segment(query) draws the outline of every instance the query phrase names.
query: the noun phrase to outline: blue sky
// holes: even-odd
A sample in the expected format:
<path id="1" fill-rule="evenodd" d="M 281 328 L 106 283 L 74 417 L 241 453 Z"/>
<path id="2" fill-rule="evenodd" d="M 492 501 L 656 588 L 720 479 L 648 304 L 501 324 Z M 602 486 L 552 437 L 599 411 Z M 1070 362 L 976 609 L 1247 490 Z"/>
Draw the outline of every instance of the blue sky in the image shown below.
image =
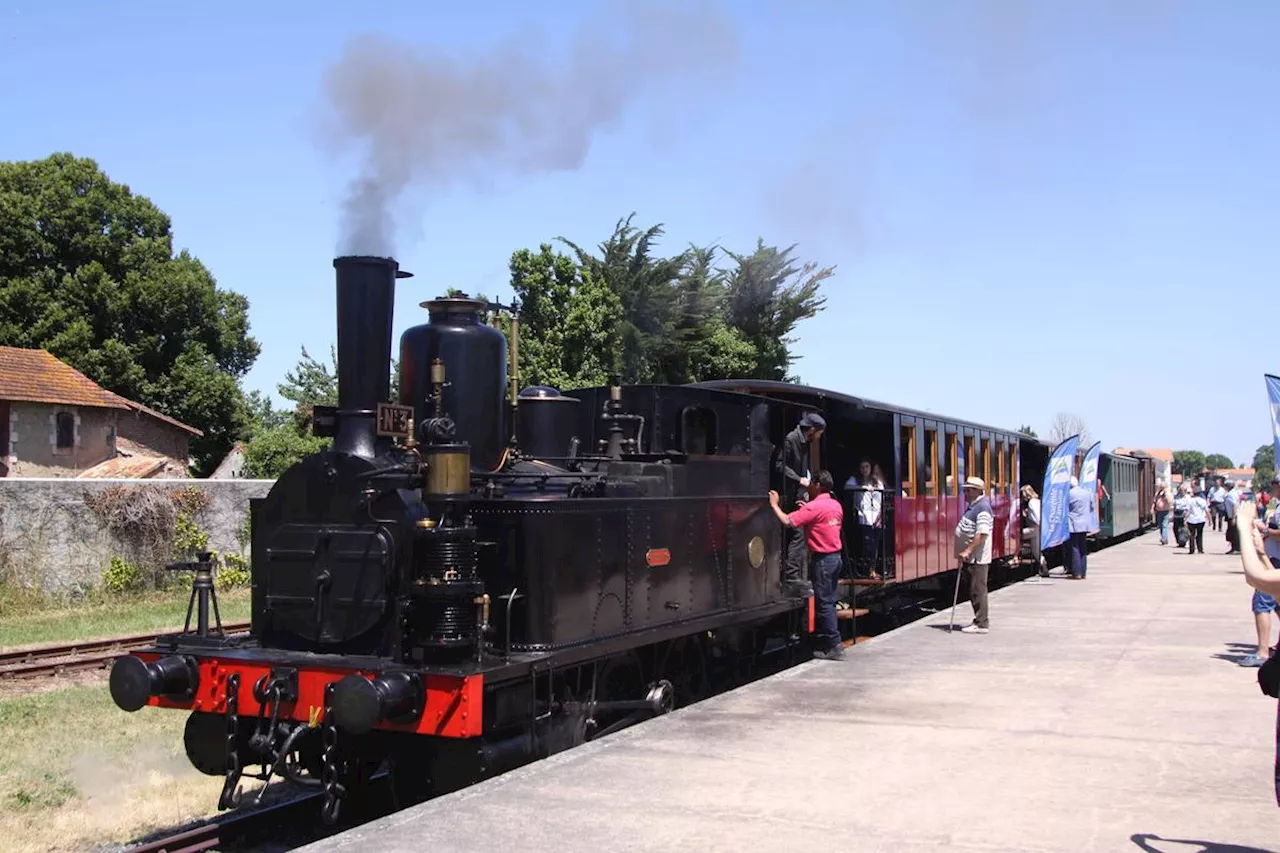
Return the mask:
<path id="1" fill-rule="evenodd" d="M 695 241 L 748 250 L 758 236 L 836 269 L 824 314 L 801 325 L 797 371 L 807 383 L 983 422 L 1046 431 L 1056 411 L 1078 412 L 1104 445 L 1194 448 L 1247 460 L 1270 436 L 1262 373 L 1280 371 L 1280 356 L 1256 345 L 1256 334 L 1273 323 L 1280 169 L 1277 159 L 1280 5 L 1262 0 L 1232 2 L 900 2 L 723 0 L 714 65 L 682 72 L 675 50 L 691 32 L 648 46 L 622 86 L 619 118 L 584 136 L 590 143 L 578 165 L 541 173 L 511 169 L 509 156 L 472 159 L 462 179 L 416 186 L 398 221 L 395 255 L 416 277 L 400 282 L 395 333 L 426 318 L 417 303 L 453 286 L 505 297 L 508 255 L 560 235 L 594 246 L 631 210 L 641 225 L 664 222 L 672 251 Z M 514 38 L 551 74 L 563 69 L 574 32 L 604 3 L 276 2 L 214 4 L 17 2 L 0 9 L 0 159 L 31 159 L 61 150 L 95 158 L 110 176 L 149 197 L 173 218 L 176 241 L 207 263 L 221 285 L 249 296 L 253 332 L 264 348 L 246 386 L 271 391 L 305 347 L 326 357 L 334 332 L 332 257 L 338 252 L 341 203 L 360 163 L 323 145 L 324 77 L 351 38 L 373 33 L 403 45 L 404 55 L 450 56 L 476 64 Z M 582 103 L 563 99 L 547 107 L 549 121 Z"/>

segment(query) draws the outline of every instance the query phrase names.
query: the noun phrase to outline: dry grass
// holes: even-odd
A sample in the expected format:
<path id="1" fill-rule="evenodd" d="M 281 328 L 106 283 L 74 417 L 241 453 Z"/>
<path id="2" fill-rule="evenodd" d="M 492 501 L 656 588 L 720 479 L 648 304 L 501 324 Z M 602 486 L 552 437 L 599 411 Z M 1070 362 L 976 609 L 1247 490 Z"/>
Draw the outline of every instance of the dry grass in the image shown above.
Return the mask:
<path id="1" fill-rule="evenodd" d="M 174 826 L 215 812 L 222 779 L 200 774 L 189 765 L 181 741 L 186 712 L 144 708 L 132 714 L 121 711 L 111 701 L 104 682 L 0 698 L 0 846 L 11 853 L 87 850 L 101 843 L 125 842 L 153 829 Z"/>
<path id="2" fill-rule="evenodd" d="M 188 588 L 169 591 L 57 606 L 0 607 L 0 649 L 17 648 L 38 644 L 48 644 L 181 629 L 185 618 L 190 593 Z M 250 593 L 248 589 L 218 591 L 219 611 L 224 622 L 243 621 L 249 619 Z"/>

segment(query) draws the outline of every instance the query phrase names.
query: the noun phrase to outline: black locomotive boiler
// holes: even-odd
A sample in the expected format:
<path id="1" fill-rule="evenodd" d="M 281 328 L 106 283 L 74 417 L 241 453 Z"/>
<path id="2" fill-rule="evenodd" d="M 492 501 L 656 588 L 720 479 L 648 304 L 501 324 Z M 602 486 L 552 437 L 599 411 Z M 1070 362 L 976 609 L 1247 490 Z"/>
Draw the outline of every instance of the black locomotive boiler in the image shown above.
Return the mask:
<path id="1" fill-rule="evenodd" d="M 783 596 L 780 581 L 780 527 L 767 505 L 773 442 L 797 415 L 790 404 L 742 393 L 685 386 L 619 386 L 569 391 L 537 386 L 516 393 L 516 316 L 510 338 L 481 320 L 486 304 L 460 296 L 424 302 L 429 318 L 400 338 L 400 401 L 387 399 L 396 279 L 407 277 L 389 257 L 336 258 L 339 405 L 314 412 L 315 431 L 333 437 L 332 446 L 291 466 L 252 507 L 252 625 L 248 635 L 227 636 L 218 621 L 207 554 L 195 564 L 198 623 L 117 661 L 110 675 L 111 697 L 126 712 L 150 706 L 188 711 L 184 742 L 193 766 L 225 780 L 219 808 L 237 805 L 241 777 L 278 778 L 324 789 L 326 820 L 335 820 L 343 793 L 386 764 L 398 788 L 423 795 L 452 790 L 703 696 L 718 666 L 758 654 L 767 638 L 812 631 L 812 601 Z"/>

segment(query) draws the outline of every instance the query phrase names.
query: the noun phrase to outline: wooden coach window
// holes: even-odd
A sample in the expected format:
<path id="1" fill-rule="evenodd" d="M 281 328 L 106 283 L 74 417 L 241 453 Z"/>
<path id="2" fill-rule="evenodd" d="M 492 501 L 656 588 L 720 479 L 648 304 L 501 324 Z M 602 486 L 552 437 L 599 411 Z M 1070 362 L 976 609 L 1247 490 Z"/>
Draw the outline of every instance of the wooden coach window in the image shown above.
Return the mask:
<path id="1" fill-rule="evenodd" d="M 965 473 L 965 477 L 974 476 L 978 476 L 978 470 L 975 464 L 977 437 L 966 437 L 965 446 L 965 456 L 966 460 Z"/>
<path id="2" fill-rule="evenodd" d="M 979 476 L 983 478 L 989 489 L 992 485 L 991 442 L 990 438 L 982 438 L 980 447 Z"/>
<path id="3" fill-rule="evenodd" d="M 1007 472 L 1007 442 L 1001 441 L 998 445 L 997 470 L 997 486 L 1000 494 L 1003 494 L 1008 485 Z"/>
<path id="4" fill-rule="evenodd" d="M 925 467 L 925 493 L 929 496 L 938 496 L 938 485 L 937 430 L 933 429 L 925 429 L 924 461 Z"/>
<path id="5" fill-rule="evenodd" d="M 917 495 L 916 486 L 917 482 L 916 477 L 916 434 L 914 425 L 903 425 L 901 429 L 900 443 L 901 477 L 902 487 L 904 496 L 913 497 Z"/>
<path id="6" fill-rule="evenodd" d="M 959 494 L 959 484 L 956 479 L 959 465 L 959 447 L 957 434 L 948 432 L 945 436 L 945 464 L 946 468 L 945 493 L 950 496 L 955 496 Z"/>

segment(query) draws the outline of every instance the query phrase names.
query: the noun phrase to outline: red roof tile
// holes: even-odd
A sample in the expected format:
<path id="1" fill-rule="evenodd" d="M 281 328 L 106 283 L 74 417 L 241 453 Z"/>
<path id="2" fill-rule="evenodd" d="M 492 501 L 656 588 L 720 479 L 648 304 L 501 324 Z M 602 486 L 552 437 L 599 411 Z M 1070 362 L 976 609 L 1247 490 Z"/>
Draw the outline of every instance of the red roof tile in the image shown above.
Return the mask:
<path id="1" fill-rule="evenodd" d="M 179 467 L 173 461 L 163 457 L 145 456 L 119 456 L 98 464 L 77 474 L 77 478 L 105 479 L 139 479 L 150 478 L 164 470 L 168 466 Z"/>
<path id="2" fill-rule="evenodd" d="M 123 409 L 130 408 L 124 398 L 102 388 L 79 372 L 43 349 L 29 349 L 0 346 L 0 399 L 27 402 Z"/>
<path id="3" fill-rule="evenodd" d="M 0 400 L 45 403 L 59 405 L 125 409 L 145 414 L 197 436 L 203 436 L 203 432 L 142 404 L 122 397 L 101 387 L 81 373 L 43 349 L 30 349 L 0 346 Z"/>
<path id="4" fill-rule="evenodd" d="M 133 410 L 143 413 L 188 432 L 193 435 L 198 436 L 204 436 L 202 431 L 163 414 L 155 410 L 134 401 L 123 398 L 120 398 Z"/>

